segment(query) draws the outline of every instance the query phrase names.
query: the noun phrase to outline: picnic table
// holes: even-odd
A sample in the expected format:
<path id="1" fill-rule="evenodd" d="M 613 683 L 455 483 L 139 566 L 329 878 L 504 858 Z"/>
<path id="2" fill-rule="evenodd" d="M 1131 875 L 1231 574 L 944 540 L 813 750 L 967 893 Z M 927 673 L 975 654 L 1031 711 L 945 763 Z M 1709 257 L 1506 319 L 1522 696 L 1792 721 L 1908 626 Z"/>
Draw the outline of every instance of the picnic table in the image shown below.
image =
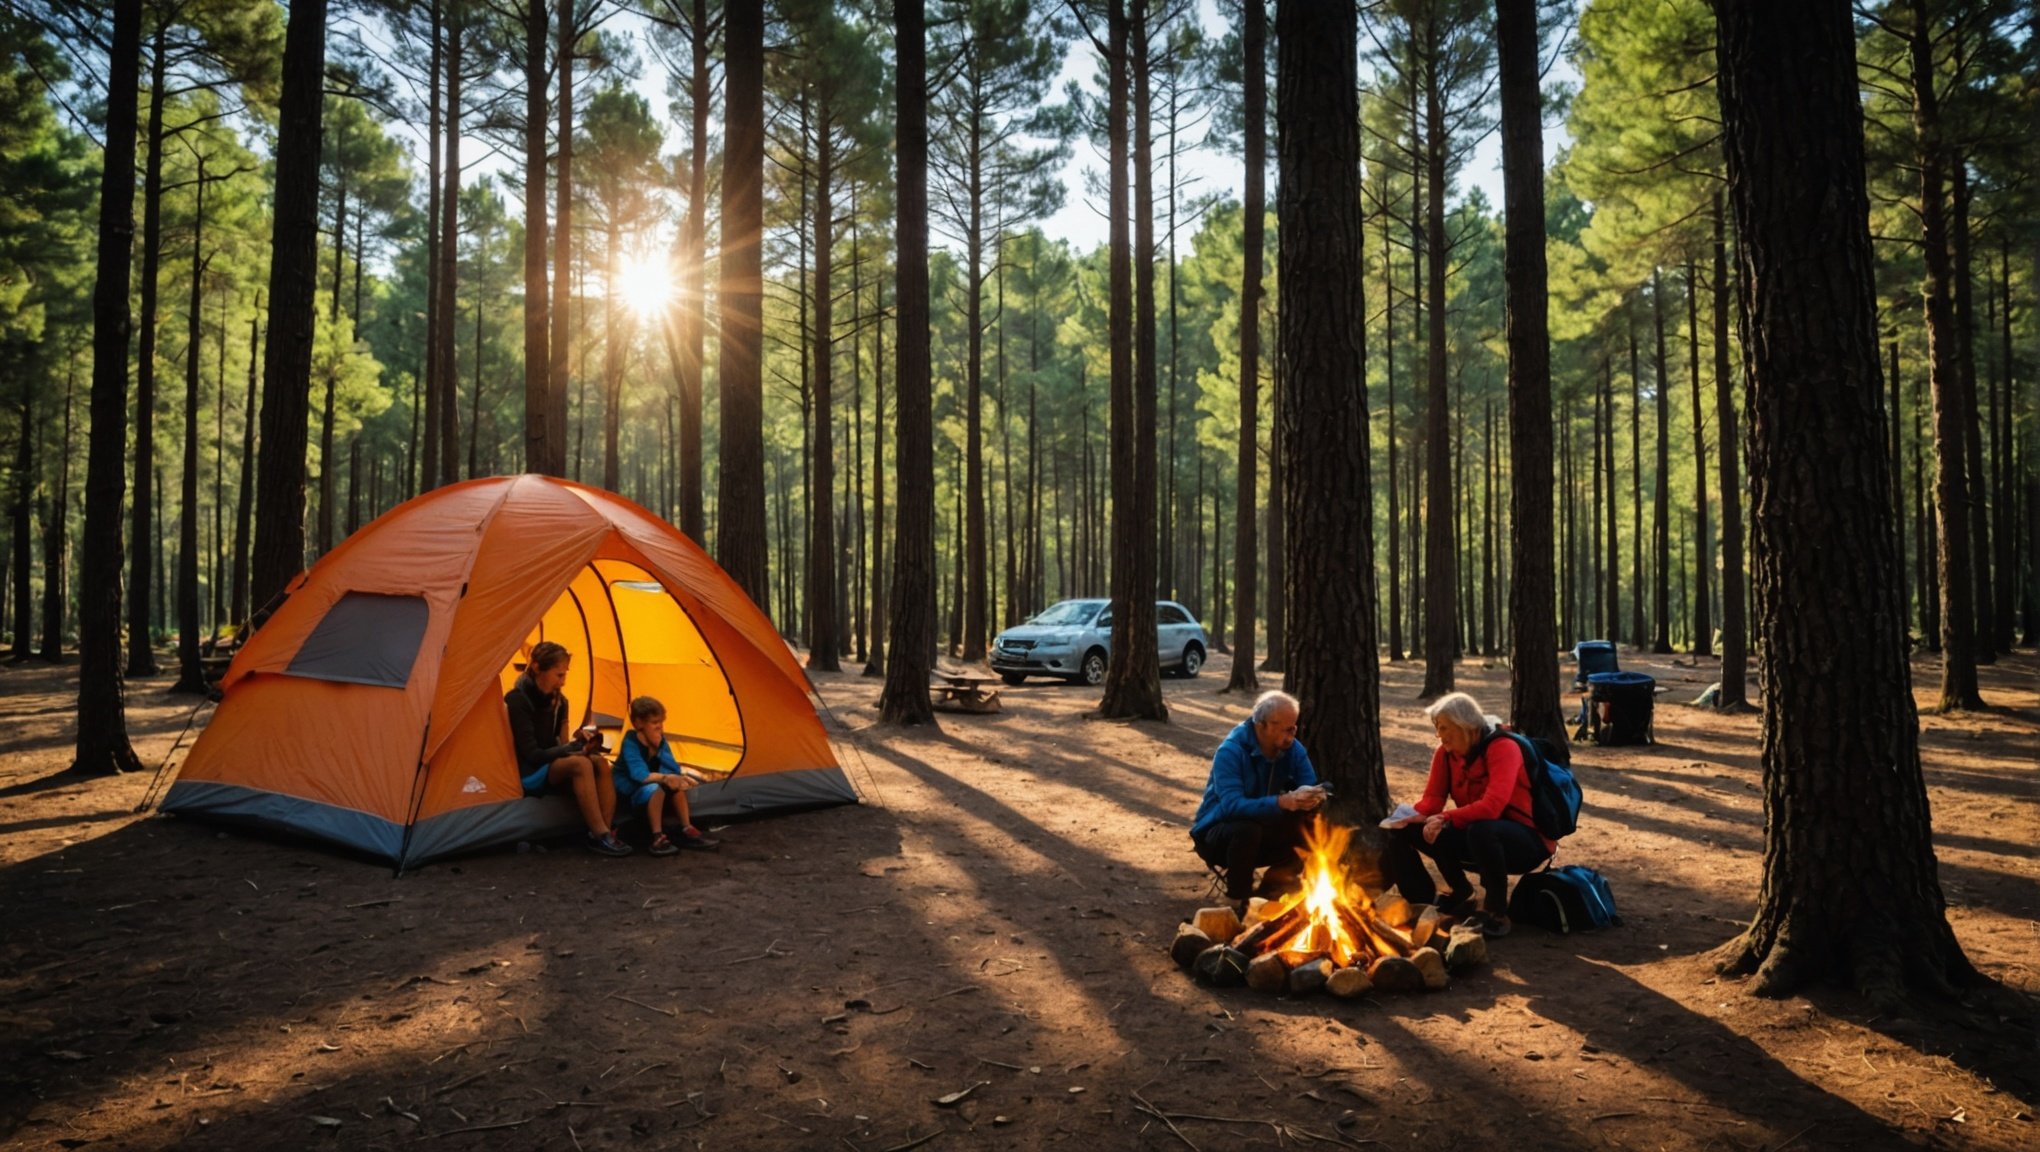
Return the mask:
<path id="1" fill-rule="evenodd" d="M 975 713 L 991 713 L 1001 711 L 998 688 L 991 686 L 1001 681 L 999 676 L 960 672 L 952 673 L 938 670 L 931 675 L 931 694 L 934 698 L 933 706 L 941 710 Z"/>

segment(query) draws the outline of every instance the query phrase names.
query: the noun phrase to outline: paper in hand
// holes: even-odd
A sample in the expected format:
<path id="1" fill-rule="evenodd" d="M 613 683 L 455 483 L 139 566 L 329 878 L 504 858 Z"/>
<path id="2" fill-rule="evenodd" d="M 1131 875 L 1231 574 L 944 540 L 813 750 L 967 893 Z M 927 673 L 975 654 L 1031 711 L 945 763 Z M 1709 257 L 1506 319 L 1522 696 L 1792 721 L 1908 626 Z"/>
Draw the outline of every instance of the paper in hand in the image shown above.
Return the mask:
<path id="1" fill-rule="evenodd" d="M 1389 816 L 1380 821 L 1379 826 L 1386 829 L 1398 828 L 1408 824 L 1420 821 L 1422 817 L 1411 803 L 1400 803 Z"/>

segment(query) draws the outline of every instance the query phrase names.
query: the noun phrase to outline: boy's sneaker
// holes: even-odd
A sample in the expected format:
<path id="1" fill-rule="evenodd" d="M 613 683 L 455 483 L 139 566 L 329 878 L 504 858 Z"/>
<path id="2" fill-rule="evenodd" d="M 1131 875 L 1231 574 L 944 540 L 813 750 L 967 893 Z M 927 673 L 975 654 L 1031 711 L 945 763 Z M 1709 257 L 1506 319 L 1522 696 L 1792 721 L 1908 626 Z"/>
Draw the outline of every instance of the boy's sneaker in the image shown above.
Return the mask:
<path id="1" fill-rule="evenodd" d="M 679 847 L 692 850 L 714 850 L 720 848 L 720 841 L 706 837 L 694 826 L 686 825 L 673 840 Z"/>
<path id="2" fill-rule="evenodd" d="M 656 856 L 666 856 L 676 854 L 680 851 L 679 847 L 663 832 L 654 837 L 648 849 L 649 854 Z"/>
<path id="3" fill-rule="evenodd" d="M 585 841 L 589 850 L 598 854 L 613 857 L 624 857 L 632 854 L 632 848 L 620 840 L 612 833 L 606 833 L 601 836 L 588 835 Z"/>

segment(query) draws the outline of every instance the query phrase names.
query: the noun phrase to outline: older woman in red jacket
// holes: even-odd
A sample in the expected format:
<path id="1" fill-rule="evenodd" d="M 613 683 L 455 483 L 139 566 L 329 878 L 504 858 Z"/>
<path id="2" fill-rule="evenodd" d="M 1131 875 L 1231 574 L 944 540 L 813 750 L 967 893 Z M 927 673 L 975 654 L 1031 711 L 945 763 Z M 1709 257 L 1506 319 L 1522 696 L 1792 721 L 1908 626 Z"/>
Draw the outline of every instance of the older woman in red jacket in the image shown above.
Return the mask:
<path id="1" fill-rule="evenodd" d="M 1516 740 L 1498 739 L 1500 719 L 1486 715 L 1475 700 L 1465 693 L 1450 693 L 1425 709 L 1438 737 L 1424 794 L 1414 806 L 1416 814 L 1391 832 L 1381 867 L 1406 900 L 1420 905 L 1436 902 L 1442 912 L 1469 917 L 1487 936 L 1502 936 L 1510 930 L 1507 904 L 1509 875 L 1528 872 L 1550 857 L 1556 846 L 1536 829 L 1532 813 L 1531 784 Z M 1441 900 L 1422 856 L 1431 858 L 1450 890 Z M 1483 893 L 1480 909 L 1474 912 L 1474 890 L 1465 872 L 1469 864 L 1478 872 Z"/>

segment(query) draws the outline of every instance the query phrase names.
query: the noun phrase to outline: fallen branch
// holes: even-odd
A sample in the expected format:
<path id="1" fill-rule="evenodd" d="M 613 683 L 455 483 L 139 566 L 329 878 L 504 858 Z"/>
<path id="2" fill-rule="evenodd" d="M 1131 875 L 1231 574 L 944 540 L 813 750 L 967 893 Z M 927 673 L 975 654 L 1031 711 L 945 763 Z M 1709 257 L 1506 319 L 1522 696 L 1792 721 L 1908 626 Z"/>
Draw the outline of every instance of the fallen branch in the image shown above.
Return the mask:
<path id="1" fill-rule="evenodd" d="M 743 957 L 724 962 L 728 966 L 782 957 L 791 953 L 778 951 L 779 940 L 775 938 L 768 945 L 764 952 L 756 956 Z"/>
<path id="2" fill-rule="evenodd" d="M 927 1003 L 950 996 L 979 990 L 979 985 L 970 984 L 948 990 L 929 997 Z"/>
<path id="3" fill-rule="evenodd" d="M 906 1152 L 930 1141 L 946 1132 L 947 1128 L 940 1127 L 925 1136 L 881 1150 L 881 1152 Z"/>
<path id="4" fill-rule="evenodd" d="M 1137 1108 L 1161 1120 L 1176 1137 L 1193 1152 L 1202 1152 L 1176 1125 L 1167 1115 L 1155 1107 L 1136 1091 L 1131 1093 L 1131 1097 L 1136 1103 Z"/>
<path id="5" fill-rule="evenodd" d="M 430 1134 L 416 1138 L 418 1140 L 431 1140 L 453 1135 L 518 1128 L 529 1123 L 530 1118 L 522 1120 L 464 1127 Z"/>
<path id="6" fill-rule="evenodd" d="M 611 993 L 608 998 L 621 1001 L 643 1008 L 660 1013 L 669 1017 L 677 1017 L 677 1011 L 669 1009 L 657 1007 L 618 993 Z"/>
<path id="7" fill-rule="evenodd" d="M 390 896 L 383 898 L 370 900 L 358 903 L 344 905 L 346 909 L 352 910 L 386 905 L 401 901 L 402 896 Z"/>

